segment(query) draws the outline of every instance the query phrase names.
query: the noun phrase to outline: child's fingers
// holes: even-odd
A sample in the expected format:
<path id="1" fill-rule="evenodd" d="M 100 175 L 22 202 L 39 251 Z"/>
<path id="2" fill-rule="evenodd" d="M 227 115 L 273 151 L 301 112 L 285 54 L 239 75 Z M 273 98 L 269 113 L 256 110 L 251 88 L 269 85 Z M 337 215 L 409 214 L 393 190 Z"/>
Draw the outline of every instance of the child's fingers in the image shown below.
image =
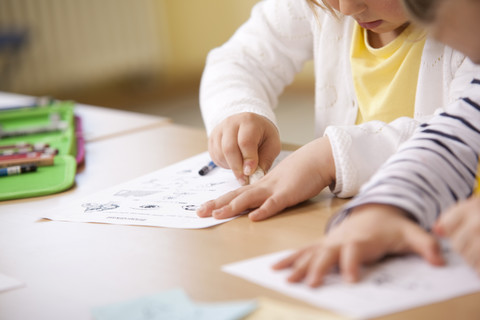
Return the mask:
<path id="1" fill-rule="evenodd" d="M 471 241 L 472 235 L 470 228 L 471 226 L 468 224 L 464 224 L 459 226 L 458 226 L 455 232 L 451 233 L 449 236 L 453 247 L 455 251 L 456 251 L 463 255 L 466 249 Z"/>
<path id="2" fill-rule="evenodd" d="M 258 164 L 258 149 L 257 144 L 252 144 L 251 141 L 246 140 L 239 136 L 238 146 L 239 144 L 240 152 L 242 155 L 243 163 L 242 172 L 245 176 L 249 176 L 254 173 L 257 168 Z"/>
<path id="3" fill-rule="evenodd" d="M 288 268 L 290 268 L 297 259 L 304 253 L 306 249 L 300 249 L 284 258 L 272 265 L 272 269 L 276 270 L 280 270 Z"/>
<path id="4" fill-rule="evenodd" d="M 464 249 L 462 253 L 461 253 L 464 258 L 471 267 L 473 267 L 476 272 L 480 275 L 480 254 L 479 256 L 480 248 L 480 239 L 477 239 L 477 241 L 471 241 Z"/>
<path id="5" fill-rule="evenodd" d="M 348 243 L 342 247 L 340 255 L 340 268 L 344 281 L 352 283 L 359 281 L 359 268 L 366 256 L 364 251 L 370 249 L 366 247 L 362 247 L 357 243 Z"/>
<path id="6" fill-rule="evenodd" d="M 291 275 L 286 279 L 290 282 L 299 282 L 304 279 L 309 269 L 309 267 L 313 257 L 313 250 L 305 250 L 302 255 L 300 255 L 293 263 Z"/>
<path id="7" fill-rule="evenodd" d="M 311 262 L 306 281 L 310 287 L 317 287 L 322 284 L 325 277 L 338 263 L 339 255 L 339 247 L 319 247 L 317 248 L 312 262 Z"/>
<path id="8" fill-rule="evenodd" d="M 444 229 L 443 223 L 439 220 L 437 220 L 433 226 L 432 228 L 433 234 L 434 232 L 437 236 L 444 237 L 446 236 L 446 233 Z"/>
<path id="9" fill-rule="evenodd" d="M 458 225 L 454 232 L 450 236 L 451 241 L 453 245 L 454 249 L 463 254 L 466 249 L 471 247 L 475 242 L 480 242 L 480 214 L 477 212 L 469 212 L 469 216 L 464 219 L 460 225 Z"/>
<path id="10" fill-rule="evenodd" d="M 464 218 L 463 222 L 456 228 L 454 232 L 450 234 L 450 239 L 454 250 L 461 254 L 470 265 L 478 271 L 480 271 L 480 254 L 479 256 L 480 248 L 480 216 L 478 212 L 470 211 L 468 217 Z"/>
<path id="11" fill-rule="evenodd" d="M 233 128 L 226 128 L 222 138 L 221 146 L 223 153 L 225 159 L 229 167 L 233 172 L 235 176 L 241 185 L 245 185 L 245 178 L 243 174 L 243 157 L 240 148 L 238 144 L 238 139 L 237 135 L 238 133 L 236 128 L 232 127 Z"/>
<path id="12" fill-rule="evenodd" d="M 278 135 L 274 134 L 278 133 L 274 127 L 273 129 L 271 129 L 275 132 L 271 134 L 268 138 L 263 141 L 259 147 L 258 153 L 259 155 L 259 161 L 258 166 L 262 168 L 266 174 L 269 171 L 273 163 L 279 154 L 281 150 L 281 143 Z"/>
<path id="13" fill-rule="evenodd" d="M 404 232 L 404 237 L 406 244 L 407 248 L 405 248 L 405 252 L 414 252 L 420 255 L 432 265 L 444 265 L 445 261 L 442 255 L 440 246 L 436 239 L 432 235 L 428 233 L 417 225 L 412 225 Z"/>
<path id="14" fill-rule="evenodd" d="M 238 143 L 239 147 L 242 157 L 243 163 L 242 172 L 245 176 L 249 176 L 254 173 L 257 168 L 258 164 L 258 141 L 261 137 L 252 137 L 251 128 L 245 127 L 245 126 L 240 128 L 238 135 Z"/>
<path id="15" fill-rule="evenodd" d="M 452 234 L 457 229 L 459 225 L 461 225 L 463 220 L 468 212 L 465 212 L 465 210 L 468 210 L 469 202 L 467 201 L 454 206 L 443 213 L 439 220 L 437 222 L 434 228 L 434 231 L 439 232 L 439 235 L 444 236 L 448 236 Z"/>
<path id="16" fill-rule="evenodd" d="M 249 214 L 249 218 L 253 221 L 260 221 L 268 218 L 276 214 L 281 211 L 287 207 L 287 205 L 285 201 L 286 197 L 280 194 L 276 195 L 273 195 L 269 197 L 261 204 L 259 208 L 256 209 Z"/>
<path id="17" fill-rule="evenodd" d="M 223 219 L 232 217 L 240 214 L 252 208 L 256 208 L 262 204 L 268 196 L 263 189 L 253 188 L 249 186 L 245 186 L 232 195 L 234 196 L 232 197 L 220 199 L 223 201 L 229 201 L 222 206 L 217 206 L 217 209 L 212 212 L 213 216 L 218 219 Z"/>
<path id="18" fill-rule="evenodd" d="M 198 208 L 196 212 L 199 217 L 207 217 L 211 216 L 212 212 L 215 208 L 215 202 L 214 200 L 210 200 L 210 201 L 204 203 Z"/>
<path id="19" fill-rule="evenodd" d="M 239 189 L 229 192 L 223 195 L 216 199 L 208 201 L 202 204 L 197 210 L 197 214 L 201 217 L 206 217 L 211 216 L 213 211 L 227 205 L 241 192 L 242 192 L 242 188 L 239 188 Z"/>
<path id="20" fill-rule="evenodd" d="M 228 167 L 228 163 L 227 163 L 225 158 L 224 157 L 222 147 L 222 133 L 214 132 L 210 137 L 208 141 L 208 147 L 209 153 L 213 162 L 217 165 L 221 167 L 226 168 Z"/>
<path id="21" fill-rule="evenodd" d="M 280 152 L 281 148 L 281 145 L 279 141 L 273 141 L 273 139 L 270 139 L 263 143 L 260 147 L 258 152 L 259 152 L 259 160 L 258 166 L 263 169 L 266 174 L 270 169 L 271 168 L 274 161 Z"/>

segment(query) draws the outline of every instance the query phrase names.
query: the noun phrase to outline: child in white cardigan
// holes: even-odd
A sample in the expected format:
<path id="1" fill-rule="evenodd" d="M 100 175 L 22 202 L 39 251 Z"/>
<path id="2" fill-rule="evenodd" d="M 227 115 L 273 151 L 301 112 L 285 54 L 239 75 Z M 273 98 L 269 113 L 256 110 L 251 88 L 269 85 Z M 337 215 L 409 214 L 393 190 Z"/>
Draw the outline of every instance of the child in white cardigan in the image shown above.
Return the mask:
<path id="1" fill-rule="evenodd" d="M 377 260 L 388 254 L 415 252 L 434 265 L 440 265 L 444 263 L 437 241 L 429 231 L 450 239 L 452 245 L 480 275 L 480 199 L 478 195 L 464 200 L 472 194 L 480 151 L 480 72 L 465 89 L 461 99 L 447 107 L 446 111 L 420 127 L 410 140 L 403 144 L 398 153 L 391 157 L 387 162 L 362 189 L 361 193 L 331 220 L 328 234 L 322 239 L 276 264 L 275 268 L 281 269 L 289 267 L 294 268 L 289 281 L 298 281 L 305 279 L 313 287 L 320 285 L 326 273 L 334 266 L 339 265 L 342 274 L 347 281 L 359 280 L 359 266 Z M 477 34 L 480 29 L 480 0 L 403 0 L 408 8 L 417 19 L 429 24 L 432 34 L 445 43 L 465 52 L 474 63 L 480 63 L 480 39 Z"/>
<path id="2" fill-rule="evenodd" d="M 337 196 L 348 197 L 355 195 L 359 188 L 414 131 L 419 121 L 424 121 L 434 113 L 435 109 L 456 100 L 475 72 L 475 67 L 464 55 L 424 35 L 422 30 L 410 24 L 400 5 L 400 0 L 346 0 L 342 1 L 324 0 L 322 7 L 314 0 L 266 0 L 258 3 L 253 10 L 251 17 L 225 45 L 210 52 L 202 81 L 200 95 L 202 112 L 209 137 L 209 151 L 214 162 L 222 167 L 231 168 L 241 184 L 245 184 L 249 177 L 259 167 L 267 172 L 280 150 L 280 141 L 273 110 L 284 87 L 290 83 L 306 61 L 313 59 L 315 63 L 316 135 L 320 137 L 303 147 L 276 170 L 269 173 L 255 185 L 245 187 L 202 206 L 197 213 L 202 217 L 227 218 L 256 207 L 249 215 L 252 220 L 262 220 L 284 209 L 314 196 L 328 185 Z"/>

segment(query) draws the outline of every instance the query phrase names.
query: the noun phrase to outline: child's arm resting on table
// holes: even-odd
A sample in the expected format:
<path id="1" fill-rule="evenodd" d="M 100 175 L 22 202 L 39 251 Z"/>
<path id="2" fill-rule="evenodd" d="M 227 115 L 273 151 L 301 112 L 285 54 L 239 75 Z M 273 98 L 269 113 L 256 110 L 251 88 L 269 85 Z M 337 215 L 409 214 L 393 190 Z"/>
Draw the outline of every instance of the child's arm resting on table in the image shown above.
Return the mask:
<path id="1" fill-rule="evenodd" d="M 333 182 L 335 175 L 335 167 L 328 138 L 323 137 L 313 141 L 294 152 L 282 161 L 270 172 L 254 184 L 242 187 L 213 200 L 206 202 L 196 213 L 201 217 L 212 216 L 219 219 L 232 217 L 250 209 L 254 209 L 248 216 L 255 221 L 265 219 L 288 207 L 313 197 Z"/>
<path id="2" fill-rule="evenodd" d="M 209 138 L 209 142 L 208 149 L 214 163 L 225 168 L 230 168 L 241 185 L 245 185 L 248 178 L 256 169 L 259 166 L 266 171 L 270 168 L 273 162 L 278 155 L 281 149 L 281 144 L 279 134 L 277 128 L 271 121 L 264 117 L 257 114 L 245 112 L 231 116 L 221 122 L 212 132 Z"/>
<path id="3" fill-rule="evenodd" d="M 352 282 L 359 281 L 361 265 L 377 261 L 386 255 L 391 254 L 417 253 L 433 265 L 443 265 L 444 263 L 439 245 L 433 236 L 424 230 L 409 218 L 403 210 L 392 206 L 377 204 L 368 204 L 353 209 L 349 217 L 336 226 L 326 235 L 318 241 L 298 251 L 275 264 L 272 268 L 277 269 L 293 268 L 292 272 L 287 281 L 298 282 L 305 280 L 309 286 L 314 287 L 321 285 L 324 278 L 334 267 L 338 266 L 345 281 Z"/>
<path id="4" fill-rule="evenodd" d="M 480 275 L 480 196 L 473 196 L 445 211 L 437 222 L 434 227 L 434 232 L 441 236 L 449 238 L 455 251 L 461 254 L 464 258 L 476 271 Z"/>

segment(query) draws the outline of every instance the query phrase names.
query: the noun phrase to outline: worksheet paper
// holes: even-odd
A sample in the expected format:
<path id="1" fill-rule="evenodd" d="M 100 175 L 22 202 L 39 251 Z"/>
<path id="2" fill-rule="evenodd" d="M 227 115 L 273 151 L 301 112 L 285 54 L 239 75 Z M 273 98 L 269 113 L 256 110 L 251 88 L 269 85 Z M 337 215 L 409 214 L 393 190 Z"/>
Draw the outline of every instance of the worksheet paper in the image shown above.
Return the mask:
<path id="1" fill-rule="evenodd" d="M 107 223 L 192 229 L 209 227 L 231 220 L 227 219 L 218 220 L 211 217 L 203 218 L 197 217 L 196 210 L 202 203 L 216 198 L 230 191 L 237 189 L 240 185 L 231 171 L 217 167 L 204 176 L 199 175 L 199 170 L 211 161 L 208 153 L 205 152 L 131 181 L 97 193 L 49 212 L 43 213 L 45 218 L 62 221 Z M 274 165 L 286 156 L 290 152 L 282 151 Z"/>
<path id="2" fill-rule="evenodd" d="M 311 304 L 354 319 L 365 319 L 377 317 L 475 292 L 480 290 L 480 279 L 472 269 L 455 253 L 445 249 L 444 254 L 448 265 L 441 267 L 434 267 L 414 254 L 390 259 L 363 270 L 362 279 L 359 283 L 353 284 L 344 283 L 338 273 L 333 273 L 327 276 L 322 287 L 316 288 L 310 288 L 304 283 L 288 283 L 286 279 L 291 272 L 289 269 L 276 271 L 270 267 L 293 251 L 283 251 L 223 266 L 222 271 L 235 275 Z"/>

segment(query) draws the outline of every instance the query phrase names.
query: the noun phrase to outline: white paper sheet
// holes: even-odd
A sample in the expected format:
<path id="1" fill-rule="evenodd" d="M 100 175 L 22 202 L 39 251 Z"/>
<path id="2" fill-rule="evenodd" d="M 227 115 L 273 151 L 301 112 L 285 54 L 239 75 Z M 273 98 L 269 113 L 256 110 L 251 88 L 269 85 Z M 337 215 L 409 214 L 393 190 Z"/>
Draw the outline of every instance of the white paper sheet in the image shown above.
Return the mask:
<path id="1" fill-rule="evenodd" d="M 45 218 L 56 220 L 82 222 L 93 222 L 119 224 L 138 225 L 192 229 L 209 227 L 231 220 L 227 219 L 218 220 L 212 217 L 204 218 L 197 217 L 196 210 L 202 203 L 214 199 L 240 186 L 231 171 L 217 167 L 206 175 L 200 176 L 197 172 L 211 160 L 206 152 L 152 173 L 104 191 L 89 196 L 71 204 L 57 208 L 53 211 L 44 213 Z M 289 152 L 282 152 L 276 162 L 285 157 Z"/>
<path id="2" fill-rule="evenodd" d="M 323 286 L 315 289 L 309 287 L 303 283 L 293 284 L 285 281 L 291 270 L 285 270 L 275 271 L 270 267 L 292 251 L 283 251 L 223 266 L 221 270 L 243 278 L 319 307 L 331 310 L 340 314 L 351 318 L 366 319 L 400 311 L 444 300 L 478 291 L 480 291 L 480 279 L 470 267 L 456 254 L 446 249 L 444 254 L 448 262 L 447 266 L 439 267 L 433 267 L 419 257 L 412 255 L 390 259 L 364 270 L 361 282 L 354 284 L 350 284 L 343 282 L 338 274 L 333 274 L 328 275 Z"/>
<path id="3" fill-rule="evenodd" d="M 36 103 L 36 98 L 34 97 L 27 96 L 16 94 L 1 92 L 0 93 L 0 110 L 3 109 L 20 106 L 30 106 Z"/>
<path id="4" fill-rule="evenodd" d="M 15 279 L 5 275 L 1 274 L 0 275 L 0 292 L 1 292 L 18 288 L 23 286 L 24 284 L 21 282 Z"/>

